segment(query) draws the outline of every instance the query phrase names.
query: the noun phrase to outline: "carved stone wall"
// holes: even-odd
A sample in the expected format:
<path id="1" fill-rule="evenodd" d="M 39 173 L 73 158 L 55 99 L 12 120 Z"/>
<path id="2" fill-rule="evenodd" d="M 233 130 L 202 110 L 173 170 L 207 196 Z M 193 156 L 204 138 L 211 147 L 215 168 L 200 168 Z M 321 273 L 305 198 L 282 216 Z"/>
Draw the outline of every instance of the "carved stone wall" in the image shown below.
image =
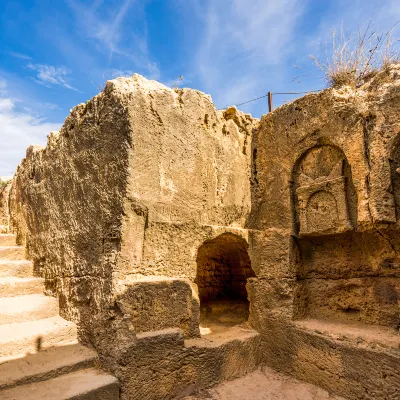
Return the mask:
<path id="1" fill-rule="evenodd" d="M 11 179 L 3 180 L 0 177 L 0 233 L 2 232 L 4 233 L 8 231 L 9 219 L 10 219 L 9 210 L 9 196 L 11 188 Z"/>
<path id="2" fill-rule="evenodd" d="M 192 89 L 173 90 L 159 83 L 136 75 L 130 78 L 119 78 L 108 82 L 104 91 L 89 101 L 74 108 L 59 132 L 52 133 L 45 148 L 30 147 L 14 178 L 12 194 L 12 222 L 20 243 L 26 244 L 28 256 L 34 263 L 35 275 L 44 277 L 48 290 L 59 298 L 61 316 L 77 322 L 82 339 L 89 342 L 98 350 L 102 363 L 120 379 L 125 399 L 165 399 L 173 397 L 181 377 L 189 385 L 201 379 L 201 374 L 212 375 L 211 381 L 222 379 L 223 369 L 219 362 L 210 362 L 210 374 L 194 366 L 198 357 L 192 356 L 190 364 L 183 340 L 199 336 L 199 300 L 193 283 L 196 277 L 198 249 L 203 243 L 225 234 L 235 235 L 243 246 L 247 246 L 247 231 L 245 227 L 251 204 L 250 189 L 250 159 L 251 131 L 258 121 L 232 107 L 224 111 L 216 109 L 209 96 Z M 238 293 L 245 291 L 241 275 L 237 274 L 232 283 Z M 163 356 L 169 345 L 180 354 L 179 359 Z M 215 349 L 219 358 L 229 356 L 229 345 L 225 350 Z M 162 357 L 155 371 L 154 359 L 161 349 Z M 136 378 L 143 374 L 147 380 Z M 145 347 L 149 340 L 152 348 Z M 180 373 L 188 369 L 191 374 Z"/>
<path id="3" fill-rule="evenodd" d="M 66 120 L 60 132 L 51 134 L 46 148 L 30 147 L 14 178 L 12 217 L 20 242 L 26 241 L 29 257 L 34 261 L 36 273 L 46 277 L 49 287 L 60 296 L 63 314 L 69 318 L 80 321 L 90 329 L 92 316 L 102 313 L 101 309 L 106 308 L 119 281 L 135 275 L 157 275 L 195 279 L 197 249 L 204 242 L 229 229 L 243 228 L 250 209 L 250 134 L 255 120 L 233 108 L 223 111 L 217 111 L 208 96 L 189 89 L 174 91 L 157 82 L 135 75 L 131 78 L 121 78 L 108 82 L 104 92 L 89 101 L 74 108 Z"/>
<path id="4" fill-rule="evenodd" d="M 175 91 L 137 76 L 108 82 L 104 92 L 73 110 L 60 132 L 52 134 L 45 149 L 30 148 L 15 177 L 12 192 L 12 223 L 35 265 L 35 274 L 45 277 L 49 289 L 58 295 L 63 315 L 78 322 L 83 336 L 98 348 L 103 364 L 115 373 L 123 384 L 123 398 L 167 399 L 184 392 L 193 381 L 217 382 L 228 375 L 224 369 L 249 372 L 262 360 L 280 370 L 352 399 L 396 398 L 400 388 L 400 356 L 398 338 L 400 323 L 400 192 L 398 147 L 400 130 L 400 66 L 375 75 L 371 83 L 360 88 L 329 89 L 303 97 L 262 117 L 261 123 L 233 108 L 218 112 L 207 95 L 188 89 Z M 225 288 L 228 276 L 241 296 L 248 295 L 250 306 L 249 325 L 263 335 L 253 346 L 241 341 L 228 342 L 223 347 L 190 345 L 190 341 L 199 334 L 199 303 L 194 284 L 198 263 L 203 267 L 198 277 L 206 298 Z M 223 241 L 231 235 L 242 245 L 233 249 Z M 364 339 L 364 333 L 377 332 L 379 341 Z M 209 280 L 214 273 L 221 273 L 224 282 Z M 242 255 L 247 243 L 250 260 Z M 239 258 L 241 267 L 229 269 Z M 241 351 L 233 351 L 239 342 Z M 250 363 L 242 362 L 250 354 Z"/>
<path id="5" fill-rule="evenodd" d="M 400 325 L 400 157 L 399 147 L 400 65 L 374 75 L 371 81 L 354 91 L 350 88 L 332 89 L 303 97 L 264 116 L 253 137 L 252 182 L 252 211 L 249 218 L 250 256 L 257 279 L 251 281 L 252 325 L 263 333 L 268 364 L 352 399 L 391 398 L 400 389 L 394 379 L 389 384 L 385 377 L 390 375 L 400 381 L 399 329 Z M 350 367 L 354 361 L 357 366 L 357 373 Z"/>
<path id="6" fill-rule="evenodd" d="M 342 151 L 334 146 L 327 145 L 311 149 L 298 161 L 294 171 L 294 192 L 292 196 L 295 201 L 296 223 L 300 225 L 299 232 L 300 236 L 330 234 L 342 232 L 352 229 L 357 220 L 357 201 L 349 166 Z"/>

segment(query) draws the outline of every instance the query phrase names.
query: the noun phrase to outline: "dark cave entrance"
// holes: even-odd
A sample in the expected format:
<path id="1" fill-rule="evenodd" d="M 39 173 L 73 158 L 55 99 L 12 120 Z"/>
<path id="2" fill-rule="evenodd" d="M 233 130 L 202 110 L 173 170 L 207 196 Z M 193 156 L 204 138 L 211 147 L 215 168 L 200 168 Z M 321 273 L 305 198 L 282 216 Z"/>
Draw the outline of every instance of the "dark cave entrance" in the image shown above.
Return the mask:
<path id="1" fill-rule="evenodd" d="M 224 233 L 214 239 L 206 241 L 198 250 L 197 261 L 197 271 L 196 282 L 198 286 L 201 309 L 200 323 L 202 327 L 209 327 L 212 332 L 247 322 L 249 314 L 249 304 L 246 286 L 247 278 L 255 277 L 247 250 L 248 246 L 246 240 L 239 236 L 229 233 Z"/>

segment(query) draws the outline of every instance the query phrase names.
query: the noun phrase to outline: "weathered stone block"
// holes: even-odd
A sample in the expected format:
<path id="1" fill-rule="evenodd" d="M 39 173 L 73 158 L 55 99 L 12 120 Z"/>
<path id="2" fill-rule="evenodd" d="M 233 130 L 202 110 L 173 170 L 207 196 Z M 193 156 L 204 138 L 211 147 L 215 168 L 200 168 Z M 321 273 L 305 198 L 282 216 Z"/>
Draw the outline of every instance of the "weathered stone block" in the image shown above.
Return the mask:
<path id="1" fill-rule="evenodd" d="M 289 230 L 273 229 L 269 229 L 264 231 L 252 230 L 249 231 L 249 251 L 253 269 L 257 277 L 274 279 L 281 278 L 295 278 L 295 269 L 291 262 L 292 242 L 292 238 Z"/>
<path id="2" fill-rule="evenodd" d="M 262 332 L 268 320 L 292 320 L 294 311 L 294 298 L 296 291 L 296 284 L 294 280 L 288 279 L 262 279 L 252 278 L 248 280 L 247 288 L 250 304 L 250 314 L 249 321 L 251 326 L 255 329 Z"/>
<path id="3" fill-rule="evenodd" d="M 372 340 L 370 344 L 362 339 L 362 330 L 352 338 L 340 334 L 330 335 L 319 330 L 315 331 L 274 320 L 264 327 L 264 352 L 266 363 L 273 368 L 291 375 L 301 380 L 309 382 L 322 387 L 330 392 L 338 394 L 352 400 L 395 399 L 400 390 L 400 382 L 397 378 L 400 374 L 400 354 L 398 349 L 380 347 Z M 329 321 L 325 325 L 329 327 Z"/>
<path id="4" fill-rule="evenodd" d="M 0 233 L 7 233 L 10 218 L 9 211 L 9 199 L 12 182 L 11 178 L 6 178 L 0 177 Z"/>
<path id="5" fill-rule="evenodd" d="M 306 304 L 305 316 L 313 318 L 336 319 L 352 321 L 358 321 L 370 324 L 374 324 L 388 326 L 398 329 L 400 325 L 400 278 L 383 278 L 371 277 L 367 278 L 339 279 L 332 280 L 326 279 L 308 279 L 301 282 L 300 297 L 303 297 L 302 304 Z"/>
<path id="6" fill-rule="evenodd" d="M 223 381 L 233 379 L 244 375 L 256 369 L 262 361 L 261 342 L 261 335 L 253 330 L 247 330 L 237 327 L 230 330 L 219 336 L 212 339 L 212 341 L 207 340 L 207 337 L 203 338 L 185 341 L 185 349 L 189 356 L 192 364 L 195 368 L 197 373 L 196 386 L 201 387 L 211 387 Z"/>
<path id="7" fill-rule="evenodd" d="M 178 279 L 156 276 L 151 277 L 140 277 L 123 281 L 115 301 L 119 311 L 123 314 L 123 318 L 130 324 L 131 328 L 134 332 L 139 333 L 150 331 L 156 331 L 168 328 L 180 328 L 185 337 L 196 337 L 200 335 L 199 330 L 199 319 L 200 315 L 199 300 L 196 292 L 189 281 L 182 279 Z"/>
<path id="8" fill-rule="evenodd" d="M 344 177 L 340 177 L 334 179 L 312 183 L 307 186 L 297 188 L 296 193 L 298 197 L 299 203 L 300 235 L 317 235 L 337 233 L 352 229 L 352 225 L 349 216 L 346 194 L 346 181 Z"/>
<path id="9" fill-rule="evenodd" d="M 121 383 L 121 400 L 156 400 L 180 398 L 194 390 L 196 381 L 196 370 L 188 354 L 184 350 L 184 342 L 182 332 L 178 329 L 165 329 L 157 331 L 148 332 L 137 335 L 137 340 L 132 343 L 125 349 L 117 355 L 118 363 L 114 373 Z"/>

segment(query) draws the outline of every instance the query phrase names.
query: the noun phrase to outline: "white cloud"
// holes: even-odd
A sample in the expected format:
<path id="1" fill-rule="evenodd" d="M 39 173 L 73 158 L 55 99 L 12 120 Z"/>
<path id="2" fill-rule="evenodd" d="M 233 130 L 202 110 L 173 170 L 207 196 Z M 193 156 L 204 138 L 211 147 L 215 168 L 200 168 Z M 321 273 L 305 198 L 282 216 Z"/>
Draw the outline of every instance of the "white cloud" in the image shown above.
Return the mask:
<path id="1" fill-rule="evenodd" d="M 272 73 L 277 74 L 277 81 L 284 79 L 285 75 L 285 69 L 284 62 L 290 53 L 292 40 L 296 37 L 297 23 L 305 8 L 306 2 L 299 0 L 286 0 L 276 1 L 254 0 L 250 2 L 246 0 L 221 1 L 205 0 L 192 0 L 192 3 L 204 25 L 203 39 L 198 49 L 194 67 L 206 90 L 212 93 L 215 101 L 219 107 L 224 107 L 230 104 L 238 103 L 259 96 L 263 90 L 267 91 L 264 85 L 268 74 L 275 69 Z"/>
<path id="2" fill-rule="evenodd" d="M 11 99 L 7 98 L 0 98 L 0 112 L 7 112 L 11 111 L 14 107 L 14 103 Z"/>
<path id="3" fill-rule="evenodd" d="M 97 7 L 93 9 L 86 9 L 85 15 L 89 20 L 91 24 L 87 24 L 88 29 L 87 31 L 90 36 L 98 40 L 110 51 L 110 56 L 114 52 L 119 53 L 123 53 L 119 46 L 121 39 L 121 27 L 126 14 L 134 1 L 131 0 L 125 0 L 114 16 L 108 19 L 101 19 L 96 15 Z"/>
<path id="4" fill-rule="evenodd" d="M 15 52 L 9 52 L 8 54 L 16 58 L 17 58 L 25 60 L 32 60 L 32 57 L 29 56 L 21 53 Z"/>
<path id="5" fill-rule="evenodd" d="M 68 68 L 64 66 L 58 67 L 53 66 L 44 64 L 34 64 L 30 63 L 26 66 L 30 69 L 37 71 L 37 77 L 34 81 L 47 87 L 50 87 L 50 85 L 60 85 L 66 88 L 76 91 L 79 90 L 69 85 L 66 79 L 71 72 Z"/>
<path id="6" fill-rule="evenodd" d="M 61 108 L 56 104 L 47 102 L 48 103 L 40 103 L 39 106 L 41 106 L 43 108 L 51 110 L 57 110 Z"/>
<path id="7" fill-rule="evenodd" d="M 108 70 L 104 75 L 106 77 L 110 77 L 113 79 L 119 77 L 127 77 L 131 76 L 136 72 L 133 70 L 124 70 L 112 68 L 113 69 Z"/>
<path id="8" fill-rule="evenodd" d="M 92 6 L 88 6 L 77 0 L 69 0 L 68 3 L 74 12 L 77 24 L 83 36 L 88 40 L 93 40 L 97 45 L 98 50 L 108 55 L 110 64 L 114 55 L 128 59 L 130 63 L 147 72 L 147 76 L 152 79 L 159 79 L 160 73 L 157 63 L 151 59 L 148 48 L 147 41 L 147 28 L 145 15 L 143 9 L 147 1 L 129 0 L 122 0 L 119 7 L 115 7 L 113 3 L 108 3 L 101 0 L 96 0 Z M 126 17 L 129 12 L 129 18 Z M 131 9 L 135 6 L 134 10 Z"/>
<path id="9" fill-rule="evenodd" d="M 12 97 L 6 97 L 7 93 L 3 92 L 0 98 L 0 139 L 2 143 L 0 150 L 0 176 L 13 174 L 18 164 L 25 155 L 26 149 L 30 144 L 38 144 L 45 145 L 47 136 L 50 131 L 58 130 L 62 124 L 49 122 L 37 116 L 29 110 L 18 110 L 17 103 Z M 7 88 L 6 81 L 0 78 L 0 82 Z"/>

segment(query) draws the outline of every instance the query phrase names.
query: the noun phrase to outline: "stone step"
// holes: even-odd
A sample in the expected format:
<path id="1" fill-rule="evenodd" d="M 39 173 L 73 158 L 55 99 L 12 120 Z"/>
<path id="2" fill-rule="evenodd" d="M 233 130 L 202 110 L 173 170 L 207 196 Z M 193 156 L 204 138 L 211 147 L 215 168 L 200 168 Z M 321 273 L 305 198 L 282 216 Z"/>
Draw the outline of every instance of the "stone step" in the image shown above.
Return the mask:
<path id="1" fill-rule="evenodd" d="M 85 370 L 71 373 L 49 380 L 21 386 L 0 392 L 0 398 L 3 400 L 44 400 L 115 400 L 119 400 L 119 386 L 116 378 L 102 371 L 92 368 Z"/>
<path id="2" fill-rule="evenodd" d="M 31 277 L 33 274 L 33 265 L 32 261 L 24 260 L 0 260 L 0 277 L 14 276 L 17 277 Z"/>
<path id="3" fill-rule="evenodd" d="M 133 376 L 131 381 L 135 380 L 135 392 L 124 392 L 126 398 L 144 399 L 151 398 L 158 399 L 181 398 L 188 390 L 195 381 L 192 389 L 196 386 L 200 388 L 209 388 L 222 382 L 243 376 L 257 369 L 262 360 L 261 335 L 252 329 L 239 327 L 231 327 L 225 332 L 184 340 L 183 331 L 178 328 L 169 328 L 157 331 L 149 331 L 136 334 L 136 340 L 121 354 L 120 361 Z M 184 373 L 183 380 L 177 379 L 177 384 L 170 388 L 168 395 L 163 387 L 155 386 L 153 382 L 167 376 L 181 373 L 179 362 L 175 363 L 175 359 L 183 358 L 189 367 L 189 374 Z M 155 369 L 141 368 L 142 365 L 154 365 Z M 162 366 L 166 358 L 170 358 L 170 361 L 165 363 L 165 370 Z"/>
<path id="4" fill-rule="evenodd" d="M 13 245 L 15 246 L 0 246 L 0 259 L 17 260 L 24 260 L 25 258 L 25 247 L 23 246 L 17 246 Z"/>
<path id="5" fill-rule="evenodd" d="M 387 327 L 368 325 L 353 321 L 313 320 L 296 320 L 291 324 L 275 322 L 273 326 L 269 325 L 268 335 L 263 342 L 264 356 L 268 366 L 299 379 L 321 387 L 330 392 L 352 400 L 363 399 L 367 400 L 380 399 L 400 399 L 400 335 L 398 330 Z"/>
<path id="6" fill-rule="evenodd" d="M 2 277 L 0 280 L 0 297 L 11 297 L 20 295 L 37 294 L 43 294 L 45 287 L 43 278 L 29 278 L 7 277 Z"/>
<path id="7" fill-rule="evenodd" d="M 20 385 L 27 384 L 55 378 L 58 376 L 94 366 L 97 359 L 97 355 L 95 351 L 79 344 L 74 344 L 70 345 L 53 347 L 25 357 L 6 362 L 0 365 L 0 390 L 8 389 Z"/>
<path id="8" fill-rule="evenodd" d="M 67 344 L 75 343 L 77 340 L 77 328 L 75 324 L 65 320 L 59 316 L 33 321 L 0 325 L 0 364 L 3 356 L 6 360 L 11 357 L 15 357 L 29 353 L 35 353 L 38 348 L 47 348 Z"/>
<path id="9" fill-rule="evenodd" d="M 258 332 L 245 326 L 234 326 L 218 330 L 219 326 L 215 323 L 215 328 L 212 324 L 210 330 L 202 329 L 200 330 L 207 333 L 202 334 L 200 338 L 189 339 L 185 340 L 185 345 L 188 349 L 190 347 L 209 348 L 216 348 L 232 344 L 233 342 L 250 343 L 255 342 L 257 346 L 261 343 L 261 337 Z"/>
<path id="10" fill-rule="evenodd" d="M 34 294 L 32 295 L 28 295 L 0 298 L 0 325 L 6 324 L 23 322 L 53 317 L 58 315 L 58 300 L 53 297 L 46 296 L 42 294 Z"/>
<path id="11" fill-rule="evenodd" d="M 16 235 L 12 234 L 0 234 L 0 246 L 14 246 L 16 243 Z"/>
<path id="12" fill-rule="evenodd" d="M 305 319 L 296 321 L 295 324 L 298 328 L 311 333 L 317 333 L 335 340 L 339 338 L 342 342 L 347 341 L 351 345 L 357 345 L 366 348 L 370 348 L 376 350 L 380 348 L 383 349 L 389 349 L 400 350 L 400 332 L 392 328 L 376 325 L 369 325 L 354 321 L 337 321 L 327 320 Z"/>
<path id="13" fill-rule="evenodd" d="M 200 387 L 211 387 L 225 380 L 229 380 L 243 376 L 255 370 L 260 364 L 262 359 L 261 340 L 261 335 L 257 332 L 246 327 L 239 326 L 235 326 L 224 331 L 202 336 L 201 338 L 185 340 L 184 344 L 192 360 L 195 360 L 195 367 L 197 371 L 197 381 Z"/>

